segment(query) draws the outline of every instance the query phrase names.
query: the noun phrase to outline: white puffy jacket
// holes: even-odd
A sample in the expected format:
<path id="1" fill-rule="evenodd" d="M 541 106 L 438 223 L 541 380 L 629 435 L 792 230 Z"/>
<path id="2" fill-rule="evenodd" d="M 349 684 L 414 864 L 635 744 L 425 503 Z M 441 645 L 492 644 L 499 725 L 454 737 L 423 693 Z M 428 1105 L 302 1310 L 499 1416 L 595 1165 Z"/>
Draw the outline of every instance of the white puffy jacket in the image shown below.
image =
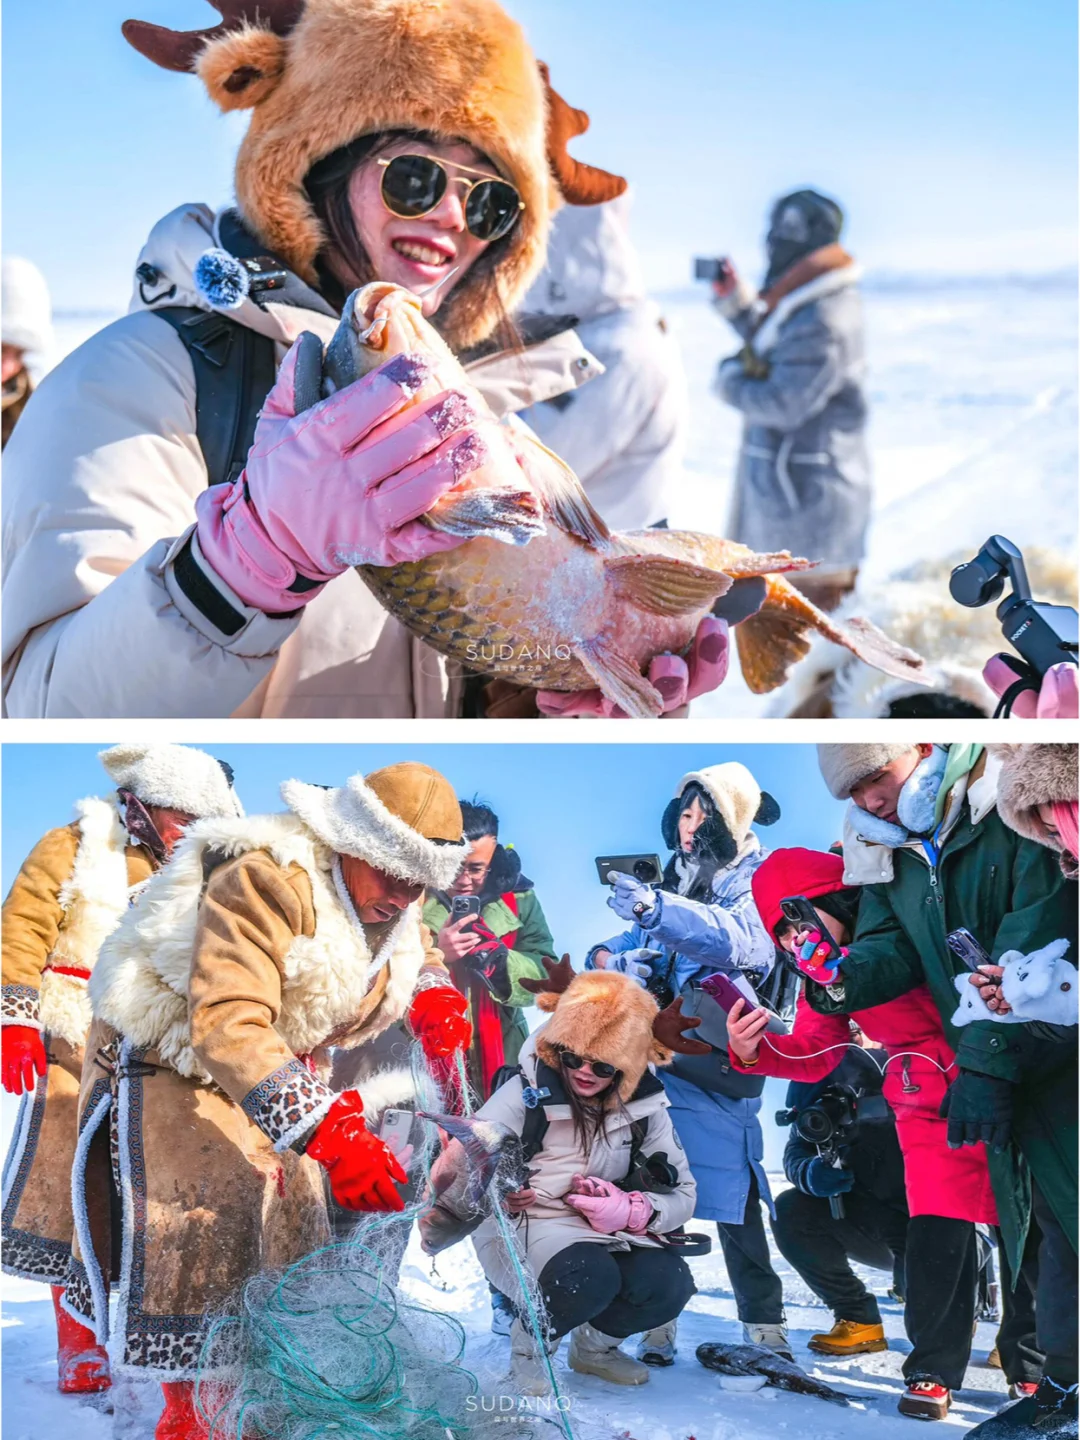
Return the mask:
<path id="1" fill-rule="evenodd" d="M 246 621 L 231 638 L 216 630 L 176 585 L 170 563 L 194 526 L 194 501 L 207 484 L 207 472 L 196 437 L 194 372 L 187 351 L 170 325 L 152 313 L 153 303 L 209 309 L 191 278 L 198 258 L 218 241 L 214 214 L 204 205 L 184 205 L 157 223 L 140 255 L 166 277 L 146 303 L 137 284 L 128 315 L 94 335 L 44 378 L 5 451 L 3 481 L 3 689 L 5 713 L 12 717 L 277 716 L 302 717 L 432 717 L 458 713 L 460 688 L 439 657 L 388 616 L 353 570 L 336 579 L 294 619 L 272 619 L 221 588 Z M 518 356 L 488 358 L 471 370 L 471 377 L 499 415 L 591 379 L 599 369 L 574 335 L 565 335 Z M 276 341 L 278 362 L 303 329 L 329 340 L 336 321 L 321 308 L 247 301 L 229 316 Z"/>
<path id="2" fill-rule="evenodd" d="M 522 309 L 536 313 L 577 316 L 576 331 L 587 350 L 603 364 L 605 373 L 584 390 L 533 405 L 523 416 L 545 444 L 572 466 L 595 506 L 614 529 L 641 529 L 665 518 L 682 474 L 688 411 L 685 377 L 675 339 L 665 331 L 658 306 L 648 298 L 627 227 L 629 196 L 602 205 L 564 208 L 556 215 L 549 241 L 547 267 L 529 291 Z"/>

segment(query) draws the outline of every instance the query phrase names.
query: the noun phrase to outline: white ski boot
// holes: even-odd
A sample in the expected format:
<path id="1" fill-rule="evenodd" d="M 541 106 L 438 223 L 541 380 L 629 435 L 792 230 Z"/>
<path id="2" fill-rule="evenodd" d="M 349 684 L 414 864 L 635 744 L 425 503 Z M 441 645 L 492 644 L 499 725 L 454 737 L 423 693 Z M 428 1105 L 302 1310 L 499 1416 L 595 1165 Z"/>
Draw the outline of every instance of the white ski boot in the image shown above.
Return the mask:
<path id="1" fill-rule="evenodd" d="M 545 1354 L 527 1326 L 515 1318 L 510 1328 L 511 1358 L 509 1381 L 514 1390 L 520 1395 L 541 1397 L 550 1395 L 552 1391 Z M 552 1357 L 558 1346 L 556 1342 L 548 1347 L 547 1354 Z"/>
<path id="2" fill-rule="evenodd" d="M 569 1367 L 578 1373 L 594 1375 L 611 1383 L 623 1385 L 637 1385 L 647 1383 L 650 1377 L 648 1367 L 620 1350 L 621 1339 L 603 1334 L 587 1323 L 573 1329 L 568 1359 Z"/>
<path id="3" fill-rule="evenodd" d="M 743 1327 L 744 1342 L 751 1345 L 763 1346 L 773 1351 L 786 1360 L 793 1361 L 793 1355 L 791 1351 L 786 1322 L 757 1324 L 744 1322 Z"/>
<path id="4" fill-rule="evenodd" d="M 673 1364 L 676 1353 L 675 1345 L 677 1325 L 677 1320 L 673 1320 L 644 1333 L 638 1347 L 637 1359 L 645 1364 L 654 1367 L 665 1367 Z"/>

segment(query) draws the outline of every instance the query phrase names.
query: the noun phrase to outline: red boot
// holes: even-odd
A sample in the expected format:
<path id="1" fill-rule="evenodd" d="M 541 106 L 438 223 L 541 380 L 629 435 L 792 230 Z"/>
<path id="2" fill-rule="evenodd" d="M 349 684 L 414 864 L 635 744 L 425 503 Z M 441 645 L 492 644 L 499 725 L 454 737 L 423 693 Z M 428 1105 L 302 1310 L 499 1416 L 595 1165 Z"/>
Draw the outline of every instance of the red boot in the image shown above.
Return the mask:
<path id="1" fill-rule="evenodd" d="M 58 1389 L 63 1394 L 76 1394 L 96 1393 L 108 1389 L 111 1383 L 107 1353 L 96 1342 L 93 1332 L 73 1318 L 59 1303 L 64 1291 L 62 1286 L 51 1286 L 58 1337 Z"/>
<path id="2" fill-rule="evenodd" d="M 209 1433 L 195 1407 L 193 1381 L 161 1382 L 165 1406 L 154 1433 L 155 1440 L 208 1440 Z"/>

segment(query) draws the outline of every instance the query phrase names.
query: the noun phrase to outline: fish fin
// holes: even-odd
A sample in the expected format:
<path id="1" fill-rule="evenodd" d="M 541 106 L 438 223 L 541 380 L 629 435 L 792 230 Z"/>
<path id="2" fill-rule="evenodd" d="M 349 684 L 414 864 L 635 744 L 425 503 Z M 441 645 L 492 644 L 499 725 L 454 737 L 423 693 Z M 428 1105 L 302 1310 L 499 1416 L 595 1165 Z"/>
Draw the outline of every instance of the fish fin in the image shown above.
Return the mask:
<path id="1" fill-rule="evenodd" d="M 785 580 L 776 575 L 769 578 L 766 600 L 759 611 L 735 627 L 736 642 L 743 674 L 749 689 L 756 694 L 768 693 L 785 683 L 793 666 L 805 657 L 810 647 L 810 632 L 815 630 L 882 672 L 920 684 L 929 684 L 921 657 L 890 639 L 869 621 L 857 616 L 843 623 L 832 620 Z"/>
<path id="2" fill-rule="evenodd" d="M 605 575 L 612 583 L 619 598 L 660 615 L 679 616 L 701 611 L 730 589 L 732 581 L 728 574 L 676 558 L 651 554 L 637 554 L 605 560 Z"/>
<path id="3" fill-rule="evenodd" d="M 611 533 L 606 523 L 590 502 L 577 476 L 563 460 L 545 446 L 530 432 L 518 427 L 514 429 L 514 439 L 524 453 L 526 472 L 544 507 L 559 528 L 593 546 L 605 548 L 611 539 Z M 528 463 L 530 448 L 543 453 L 535 457 L 535 463 Z"/>
<path id="4" fill-rule="evenodd" d="M 770 553 L 759 553 L 751 552 L 724 562 L 724 571 L 733 578 L 741 578 L 807 570 L 815 567 L 818 562 L 801 557 L 794 557 L 787 551 Z"/>
<path id="5" fill-rule="evenodd" d="M 535 536 L 546 534 L 546 529 L 536 495 L 530 490 L 514 492 L 476 490 L 443 497 L 432 511 L 420 518 L 431 528 L 468 539 L 486 537 L 517 546 L 524 545 Z"/>
<path id="6" fill-rule="evenodd" d="M 603 638 L 576 645 L 574 653 L 606 698 L 614 702 L 631 718 L 657 718 L 663 711 L 663 700 L 661 694 L 631 661 L 617 651 Z"/>

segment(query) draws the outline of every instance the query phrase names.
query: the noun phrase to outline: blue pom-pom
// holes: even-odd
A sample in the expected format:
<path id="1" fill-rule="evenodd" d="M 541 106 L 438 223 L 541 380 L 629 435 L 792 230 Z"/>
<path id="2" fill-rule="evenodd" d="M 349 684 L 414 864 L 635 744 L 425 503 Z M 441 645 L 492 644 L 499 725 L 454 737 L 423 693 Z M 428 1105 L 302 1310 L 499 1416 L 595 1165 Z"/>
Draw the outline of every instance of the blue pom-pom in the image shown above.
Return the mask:
<path id="1" fill-rule="evenodd" d="M 248 296 L 250 284 L 249 274 L 240 261 L 223 249 L 215 248 L 203 253 L 195 265 L 194 280 L 198 290 L 211 306 L 218 309 L 237 309 Z"/>

